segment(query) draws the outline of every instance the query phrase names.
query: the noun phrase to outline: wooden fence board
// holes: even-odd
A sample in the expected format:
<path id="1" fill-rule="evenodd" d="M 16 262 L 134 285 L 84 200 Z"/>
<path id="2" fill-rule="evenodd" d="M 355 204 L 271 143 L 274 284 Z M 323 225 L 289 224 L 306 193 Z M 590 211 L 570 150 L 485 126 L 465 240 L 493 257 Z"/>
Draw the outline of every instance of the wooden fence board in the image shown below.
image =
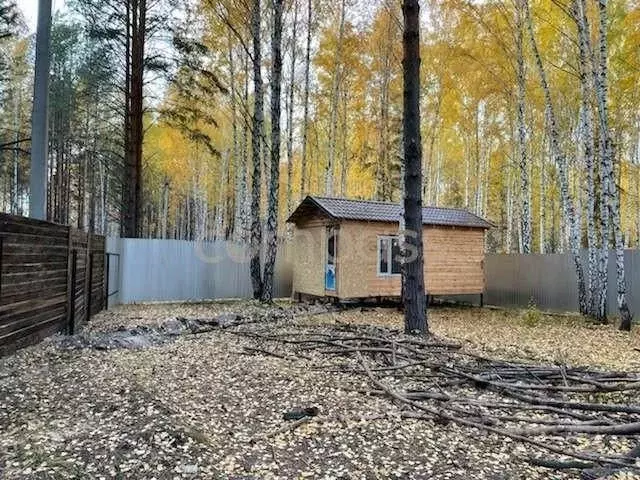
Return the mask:
<path id="1" fill-rule="evenodd" d="M 19 348 L 33 344 L 56 332 L 69 329 L 70 321 L 74 319 L 76 327 L 89 319 L 85 312 L 98 313 L 105 305 L 104 283 L 105 263 L 104 257 L 105 237 L 80 231 L 67 226 L 0 213 L 0 355 L 8 354 Z M 75 271 L 75 279 L 70 277 Z M 72 266 L 73 257 L 76 261 Z"/>

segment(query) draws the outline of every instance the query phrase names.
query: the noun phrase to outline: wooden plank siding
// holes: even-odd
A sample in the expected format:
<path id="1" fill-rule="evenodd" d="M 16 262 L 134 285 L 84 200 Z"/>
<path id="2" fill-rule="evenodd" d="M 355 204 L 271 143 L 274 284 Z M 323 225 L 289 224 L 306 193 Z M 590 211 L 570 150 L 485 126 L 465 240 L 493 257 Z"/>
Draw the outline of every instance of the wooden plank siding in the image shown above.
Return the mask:
<path id="1" fill-rule="evenodd" d="M 433 295 L 478 294 L 484 292 L 484 230 L 480 228 L 437 226 L 424 225 L 423 236 L 425 247 L 425 287 L 427 293 Z M 401 295 L 401 275 L 379 275 L 377 271 L 377 240 L 379 236 L 396 235 L 400 226 L 396 223 L 343 220 L 339 224 L 337 247 L 336 282 L 336 296 L 343 299 L 375 297 L 393 297 Z M 296 226 L 294 239 L 296 252 L 294 267 L 294 292 L 313 295 L 330 296 L 324 289 L 325 236 L 328 220 L 316 217 Z"/>
<path id="2" fill-rule="evenodd" d="M 87 305 L 94 314 L 104 307 L 104 252 L 105 242 L 104 237 L 85 233 L 70 227 L 32 219 L 0 213 L 0 356 L 12 353 L 17 349 L 33 344 L 54 333 L 68 329 L 73 317 L 77 327 L 87 320 Z M 76 258 L 76 277 L 72 287 L 72 260 Z M 87 265 L 91 256 L 92 266 Z M 74 290 L 75 299 L 70 299 Z"/>

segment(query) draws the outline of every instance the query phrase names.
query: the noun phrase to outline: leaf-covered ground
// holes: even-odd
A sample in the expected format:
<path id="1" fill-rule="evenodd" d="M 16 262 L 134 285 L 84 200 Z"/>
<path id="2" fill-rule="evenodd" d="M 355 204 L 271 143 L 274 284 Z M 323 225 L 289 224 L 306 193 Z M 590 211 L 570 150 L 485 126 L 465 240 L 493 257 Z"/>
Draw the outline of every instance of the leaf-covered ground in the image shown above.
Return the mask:
<path id="1" fill-rule="evenodd" d="M 0 478 L 192 478 L 259 479 L 277 478 L 372 479 L 378 478 L 499 479 L 576 478 L 575 470 L 559 473 L 530 465 L 522 459 L 532 453 L 532 448 L 503 437 L 450 423 L 400 418 L 400 407 L 386 397 L 362 395 L 361 391 L 372 389 L 366 376 L 316 368 L 327 359 L 310 350 L 304 357 L 281 352 L 284 359 L 250 349 L 263 346 L 246 336 L 234 334 L 236 327 L 202 334 L 181 336 L 172 342 L 140 350 L 66 350 L 50 340 L 0 360 Z M 546 361 L 605 366 L 640 371 L 640 333 L 622 334 L 609 327 L 591 327 L 580 320 L 487 310 L 438 308 L 431 311 L 431 326 L 436 335 L 466 342 L 463 348 L 501 358 L 523 357 Z M 102 332 L 143 325 L 157 326 L 175 317 L 208 318 L 225 311 L 250 315 L 263 309 L 254 304 L 220 303 L 185 305 L 147 305 L 119 307 L 94 317 L 86 332 Z M 300 332 L 317 331 L 330 332 L 334 325 L 346 322 L 383 325 L 395 329 L 401 328 L 401 316 L 390 308 L 325 314 L 269 325 L 257 325 L 263 333 L 272 329 L 294 337 Z M 569 446 L 593 451 L 624 454 L 638 438 L 606 438 L 573 436 Z M 317 406 L 320 414 L 294 430 L 277 433 L 284 425 L 283 413 L 298 407 Z"/>

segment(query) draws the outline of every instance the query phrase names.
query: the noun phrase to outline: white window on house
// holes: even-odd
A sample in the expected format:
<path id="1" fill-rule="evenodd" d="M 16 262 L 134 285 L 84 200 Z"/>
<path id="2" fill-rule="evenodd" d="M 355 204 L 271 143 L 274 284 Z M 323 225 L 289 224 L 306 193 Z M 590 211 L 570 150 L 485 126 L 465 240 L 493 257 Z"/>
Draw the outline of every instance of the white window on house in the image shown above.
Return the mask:
<path id="1" fill-rule="evenodd" d="M 377 265 L 378 275 L 399 275 L 401 272 L 401 262 L 400 241 L 398 236 L 378 236 L 377 261 Z"/>

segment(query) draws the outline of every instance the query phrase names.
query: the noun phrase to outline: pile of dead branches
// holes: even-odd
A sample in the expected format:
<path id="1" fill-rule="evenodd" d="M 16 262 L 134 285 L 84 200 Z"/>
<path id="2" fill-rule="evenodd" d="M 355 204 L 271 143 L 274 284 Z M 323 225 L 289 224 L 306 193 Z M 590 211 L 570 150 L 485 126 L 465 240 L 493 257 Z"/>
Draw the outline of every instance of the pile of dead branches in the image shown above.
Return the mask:
<path id="1" fill-rule="evenodd" d="M 640 382 L 640 374 L 617 371 L 606 371 L 555 364 L 540 364 L 492 359 L 465 351 L 460 345 L 430 337 L 420 338 L 407 336 L 377 327 L 342 324 L 327 330 L 308 328 L 292 332 L 265 329 L 237 330 L 235 334 L 254 339 L 257 346 L 246 349 L 248 354 L 263 354 L 286 358 L 322 359 L 316 366 L 327 371 L 363 375 L 369 378 L 372 387 L 361 394 L 387 396 L 400 406 L 402 417 L 457 424 L 513 439 L 554 454 L 552 458 L 531 455 L 526 460 L 536 465 L 557 469 L 580 469 L 584 478 L 598 478 L 618 470 L 640 470 L 635 458 L 640 457 L 640 447 L 634 448 L 624 456 L 572 450 L 564 443 L 549 440 L 575 435 L 630 436 L 635 439 L 640 433 L 640 406 L 637 401 Z"/>

